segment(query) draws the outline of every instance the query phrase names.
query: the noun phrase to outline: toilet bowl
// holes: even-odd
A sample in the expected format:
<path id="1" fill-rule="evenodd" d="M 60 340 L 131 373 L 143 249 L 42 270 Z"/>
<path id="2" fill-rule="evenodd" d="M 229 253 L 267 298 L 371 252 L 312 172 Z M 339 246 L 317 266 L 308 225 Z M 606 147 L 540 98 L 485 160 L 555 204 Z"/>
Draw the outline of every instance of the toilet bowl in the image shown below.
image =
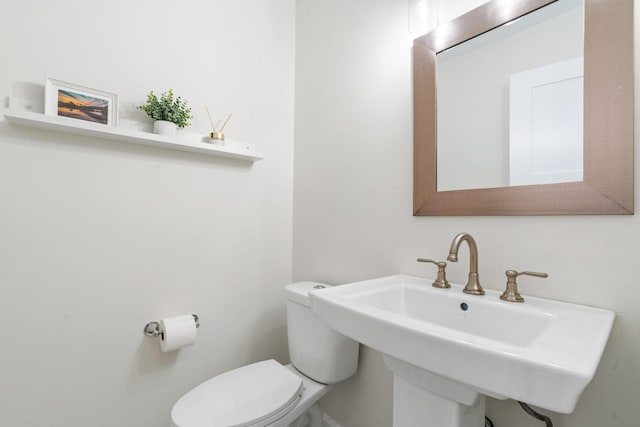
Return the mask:
<path id="1" fill-rule="evenodd" d="M 238 426 L 267 427 L 282 427 L 290 425 L 325 394 L 329 391 L 332 386 L 319 383 L 303 375 L 291 365 L 284 366 L 273 360 L 267 360 L 242 367 L 222 374 L 196 387 L 180 399 L 174 406 L 171 414 L 174 427 L 233 427 Z"/>
<path id="2" fill-rule="evenodd" d="M 241 367 L 221 374 L 204 382 L 187 393 L 177 401 L 171 412 L 172 427 L 322 427 L 320 412 L 313 405 L 331 389 L 332 385 L 353 375 L 357 371 L 358 343 L 332 330 L 312 315 L 308 295 L 310 291 L 321 292 L 321 288 L 329 286 L 313 282 L 299 282 L 287 286 L 287 326 L 291 365 L 283 365 L 274 360 L 266 360 Z"/>

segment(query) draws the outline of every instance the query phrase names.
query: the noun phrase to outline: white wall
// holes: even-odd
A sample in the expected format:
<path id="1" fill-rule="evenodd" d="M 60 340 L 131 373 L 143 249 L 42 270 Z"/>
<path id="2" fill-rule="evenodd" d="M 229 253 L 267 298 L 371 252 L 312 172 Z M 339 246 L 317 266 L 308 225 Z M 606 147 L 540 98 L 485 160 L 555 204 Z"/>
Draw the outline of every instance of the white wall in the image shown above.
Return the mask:
<path id="1" fill-rule="evenodd" d="M 557 427 L 630 427 L 638 424 L 636 387 L 640 384 L 640 293 L 637 289 L 639 251 L 635 240 L 640 232 L 640 217 L 631 216 L 479 217 L 412 217 L 412 132 L 410 44 L 407 33 L 407 2 L 403 0 L 380 0 L 326 1 L 297 0 L 295 165 L 294 170 L 294 279 L 311 279 L 337 284 L 401 272 L 421 276 L 434 276 L 434 268 L 414 262 L 417 257 L 444 258 L 454 235 L 465 230 L 475 236 L 479 246 L 479 264 L 483 286 L 492 289 L 503 289 L 505 281 L 504 271 L 511 268 L 544 271 L 551 275 L 548 280 L 523 279 L 521 293 L 609 308 L 617 312 L 616 324 L 598 371 L 572 415 L 550 414 Z M 376 351 L 364 349 L 359 373 L 325 398 L 322 403 L 327 411 L 345 427 L 387 427 L 391 425 L 392 378 Z M 515 402 L 489 400 L 487 411 L 497 427 L 535 427 L 541 424 L 521 411 Z M 442 22 L 481 3 L 473 0 L 442 2 Z M 460 263 L 448 266 L 449 279 L 463 284 L 469 267 L 464 254 Z M 640 200 L 640 178 L 636 175 L 636 200 Z"/>
<path id="2" fill-rule="evenodd" d="M 0 0 L 0 100 L 16 93 L 15 81 L 41 85 L 48 76 L 120 93 L 122 126 L 134 127 L 149 122 L 144 114 L 134 109 L 152 89 L 159 92 L 172 88 L 189 102 L 196 116 L 191 131 L 209 132 L 205 104 L 216 117 L 234 114 L 225 132 L 228 137 L 252 143 L 267 158 L 252 165 L 244 162 L 15 127 L 0 119 L 0 336 L 3 342 L 0 363 L 0 425 L 68 427 L 106 426 L 168 426 L 170 407 L 186 391 L 214 374 L 254 361 L 271 357 L 287 361 L 283 286 L 291 281 L 295 2 L 291 0 L 197 0 L 186 3 L 173 0 L 110 1 L 106 2 L 29 0 L 23 1 Z M 201 322 L 196 345 L 177 352 L 161 353 L 157 341 L 143 336 L 142 328 L 150 320 L 191 312 L 199 314 Z"/>

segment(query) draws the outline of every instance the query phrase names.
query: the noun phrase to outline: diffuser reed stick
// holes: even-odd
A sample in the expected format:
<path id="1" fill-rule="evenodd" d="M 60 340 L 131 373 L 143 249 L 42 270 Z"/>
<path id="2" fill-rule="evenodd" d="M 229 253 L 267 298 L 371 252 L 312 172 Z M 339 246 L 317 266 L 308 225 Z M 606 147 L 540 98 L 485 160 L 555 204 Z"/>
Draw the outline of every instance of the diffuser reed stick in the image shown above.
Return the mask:
<path id="1" fill-rule="evenodd" d="M 215 125 L 214 125 L 209 111 L 207 106 L 204 108 L 206 109 L 209 120 L 212 127 L 213 132 L 215 133 L 216 131 Z"/>
<path id="2" fill-rule="evenodd" d="M 219 133 L 220 132 L 221 134 L 223 130 L 231 118 L 232 116 L 231 112 L 225 121 L 220 129 Z"/>

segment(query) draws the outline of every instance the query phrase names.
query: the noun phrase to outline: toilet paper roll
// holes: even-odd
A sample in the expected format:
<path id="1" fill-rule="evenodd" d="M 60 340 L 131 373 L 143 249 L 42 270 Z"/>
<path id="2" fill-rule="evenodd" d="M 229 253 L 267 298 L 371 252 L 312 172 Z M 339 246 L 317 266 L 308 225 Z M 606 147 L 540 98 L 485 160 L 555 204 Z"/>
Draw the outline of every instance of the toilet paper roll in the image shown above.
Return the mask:
<path id="1" fill-rule="evenodd" d="M 160 343 L 161 349 L 164 352 L 172 351 L 195 343 L 197 328 L 193 316 L 190 314 L 163 319 L 160 320 L 160 329 L 163 333 Z"/>

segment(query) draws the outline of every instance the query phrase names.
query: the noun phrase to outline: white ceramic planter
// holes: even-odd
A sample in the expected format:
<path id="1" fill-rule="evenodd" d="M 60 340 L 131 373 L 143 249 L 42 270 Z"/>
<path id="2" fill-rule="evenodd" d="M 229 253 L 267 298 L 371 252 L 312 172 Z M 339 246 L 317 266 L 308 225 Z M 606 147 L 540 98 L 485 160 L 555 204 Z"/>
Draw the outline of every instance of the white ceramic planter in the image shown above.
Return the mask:
<path id="1" fill-rule="evenodd" d="M 159 135 L 170 136 L 176 136 L 177 128 L 177 124 L 167 121 L 159 120 L 154 122 L 154 133 Z"/>

